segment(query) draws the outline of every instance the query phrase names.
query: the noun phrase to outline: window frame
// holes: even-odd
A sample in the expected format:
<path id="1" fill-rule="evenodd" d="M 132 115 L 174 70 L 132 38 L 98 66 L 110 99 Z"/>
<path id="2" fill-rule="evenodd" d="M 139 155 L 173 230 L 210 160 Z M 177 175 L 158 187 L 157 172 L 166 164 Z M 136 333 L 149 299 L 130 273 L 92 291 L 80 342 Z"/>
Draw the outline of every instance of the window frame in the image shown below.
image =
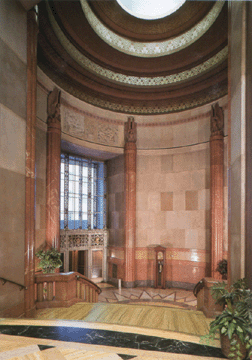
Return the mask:
<path id="1" fill-rule="evenodd" d="M 79 230 L 106 229 L 106 166 L 105 162 L 95 160 L 77 155 L 62 152 L 61 155 L 60 182 L 60 230 Z M 83 207 L 83 202 L 86 202 L 87 206 Z"/>

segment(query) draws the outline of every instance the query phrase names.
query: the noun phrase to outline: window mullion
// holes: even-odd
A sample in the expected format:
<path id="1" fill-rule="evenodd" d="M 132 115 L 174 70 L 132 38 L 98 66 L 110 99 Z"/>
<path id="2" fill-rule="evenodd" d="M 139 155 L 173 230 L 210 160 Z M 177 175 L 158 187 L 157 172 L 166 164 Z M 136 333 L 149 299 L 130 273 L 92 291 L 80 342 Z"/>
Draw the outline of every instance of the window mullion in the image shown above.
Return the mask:
<path id="1" fill-rule="evenodd" d="M 92 206 L 91 202 L 92 184 L 92 162 L 90 159 L 88 162 L 88 196 L 87 207 L 88 207 L 87 211 L 87 215 L 88 229 L 91 229 L 91 215 L 92 217 L 91 210 L 91 206 Z"/>
<path id="2" fill-rule="evenodd" d="M 107 201 L 106 203 L 107 197 L 107 189 L 106 185 L 107 177 L 107 169 L 105 164 L 104 163 L 103 170 L 103 228 L 106 229 L 107 221 Z"/>
<path id="3" fill-rule="evenodd" d="M 68 229 L 68 215 L 69 197 L 69 156 L 65 154 L 65 158 L 64 159 L 65 163 L 64 172 L 64 229 Z"/>
<path id="4" fill-rule="evenodd" d="M 81 159 L 79 162 L 79 228 L 82 229 L 82 190 L 83 174 L 83 162 Z"/>

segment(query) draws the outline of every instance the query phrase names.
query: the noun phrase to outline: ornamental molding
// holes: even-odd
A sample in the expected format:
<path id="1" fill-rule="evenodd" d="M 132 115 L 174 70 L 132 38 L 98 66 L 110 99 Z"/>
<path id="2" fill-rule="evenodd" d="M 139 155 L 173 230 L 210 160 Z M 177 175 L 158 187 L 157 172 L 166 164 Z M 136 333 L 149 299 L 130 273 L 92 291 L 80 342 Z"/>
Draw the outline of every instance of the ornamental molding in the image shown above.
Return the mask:
<path id="1" fill-rule="evenodd" d="M 205 17 L 197 24 L 183 34 L 171 39 L 162 41 L 152 42 L 138 42 L 130 40 L 115 33 L 106 27 L 97 17 L 93 12 L 86 0 L 80 0 L 83 11 L 87 20 L 92 28 L 99 37 L 109 45 L 117 50 L 132 56 L 143 57 L 158 57 L 172 54 L 186 48 L 187 47 L 196 41 L 206 33 L 218 17 L 224 5 L 225 1 L 217 1 L 213 7 Z"/>
<path id="2" fill-rule="evenodd" d="M 67 108 L 68 113 L 75 113 L 82 117 L 84 123 L 84 116 L 85 118 L 85 133 L 88 129 L 88 133 L 91 133 L 91 128 L 94 128 L 92 119 L 97 120 L 104 123 L 122 126 L 124 126 L 126 119 L 125 117 L 125 121 L 121 120 L 111 119 L 106 117 L 102 117 L 94 114 L 89 111 L 82 110 L 72 105 L 66 100 L 62 96 L 61 103 L 63 106 L 63 111 L 65 112 Z M 183 123 L 196 121 L 204 119 L 211 116 L 211 110 L 200 114 L 196 116 L 181 119 L 171 120 L 165 120 L 142 123 L 138 123 L 138 127 L 153 127 L 166 126 L 175 125 Z M 49 89 L 40 81 L 38 81 L 38 85 L 45 93 L 49 93 Z M 229 105 L 225 104 L 221 106 L 223 110 L 227 110 L 228 106 Z M 220 98 L 226 95 L 226 91 L 223 96 L 218 96 Z M 74 117 L 76 115 L 70 115 Z M 93 133 L 94 137 L 95 135 L 94 131 Z M 64 88 L 62 85 L 62 89 Z M 55 81 L 56 83 L 56 78 Z"/>
<path id="3" fill-rule="evenodd" d="M 112 81 L 121 85 L 127 85 L 145 87 L 160 86 L 178 84 L 186 80 L 191 80 L 195 77 L 203 74 L 220 64 L 227 59 L 228 53 L 228 46 L 225 47 L 212 57 L 197 66 L 179 73 L 165 76 L 149 77 L 131 76 L 112 71 L 101 66 L 90 60 L 77 49 L 64 34 L 57 23 L 47 2 L 48 13 L 51 25 L 58 39 L 63 47 L 79 65 L 88 70 L 107 80 Z M 223 7 L 222 1 L 221 3 Z"/>

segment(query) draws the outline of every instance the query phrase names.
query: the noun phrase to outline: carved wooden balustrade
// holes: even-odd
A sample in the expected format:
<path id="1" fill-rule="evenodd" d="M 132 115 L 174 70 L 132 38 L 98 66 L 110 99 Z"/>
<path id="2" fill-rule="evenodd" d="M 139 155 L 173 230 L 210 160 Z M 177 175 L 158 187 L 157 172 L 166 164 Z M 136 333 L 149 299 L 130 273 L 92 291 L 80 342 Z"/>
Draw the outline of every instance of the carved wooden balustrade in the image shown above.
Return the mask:
<path id="1" fill-rule="evenodd" d="M 94 283 L 89 279 L 82 275 L 76 272 L 70 272 L 67 273 L 39 274 L 35 276 L 35 287 L 36 309 L 48 308 L 63 307 L 68 307 L 78 302 L 98 302 L 98 296 L 101 292 L 101 289 Z"/>

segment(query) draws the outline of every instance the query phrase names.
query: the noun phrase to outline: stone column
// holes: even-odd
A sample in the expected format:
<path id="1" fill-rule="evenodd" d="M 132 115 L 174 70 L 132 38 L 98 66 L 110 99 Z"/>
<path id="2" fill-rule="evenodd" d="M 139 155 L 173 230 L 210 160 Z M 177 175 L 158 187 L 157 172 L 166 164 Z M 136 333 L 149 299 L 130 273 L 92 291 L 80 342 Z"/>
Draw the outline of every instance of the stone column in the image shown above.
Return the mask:
<path id="1" fill-rule="evenodd" d="M 54 90 L 48 94 L 48 108 L 47 110 L 48 114 L 47 143 L 47 152 L 46 175 L 46 248 L 51 248 L 52 247 L 60 250 L 60 173 L 61 151 L 61 129 L 60 106 L 60 91 L 55 87 Z"/>
<path id="2" fill-rule="evenodd" d="M 33 316 L 33 311 L 35 311 L 34 283 L 35 271 L 35 188 L 35 150 L 36 128 L 36 98 L 37 76 L 37 40 L 38 28 L 35 11 L 31 10 L 27 14 L 27 112 L 26 135 L 26 168 L 25 191 L 25 272 L 24 281 L 26 289 L 24 294 L 25 310 L 25 316 L 28 317 Z"/>
<path id="3" fill-rule="evenodd" d="M 126 287 L 134 287 L 135 283 L 135 251 L 136 229 L 136 152 L 137 154 L 136 145 L 136 141 L 137 137 L 136 132 L 136 124 L 133 117 L 129 117 L 127 123 L 125 123 L 125 137 L 124 158 L 125 170 L 124 168 L 125 180 L 125 232 L 124 255 L 124 264 L 125 268 L 123 286 Z"/>
<path id="4" fill-rule="evenodd" d="M 223 257 L 223 221 L 224 213 L 223 215 L 224 187 L 223 189 L 224 181 L 224 136 L 223 132 L 224 124 L 224 118 L 222 110 L 217 103 L 214 107 L 212 106 L 211 126 L 210 149 L 210 169 L 211 183 L 210 187 L 211 205 L 211 275 L 214 279 L 221 280 L 221 275 L 215 271 L 218 263 Z"/>

